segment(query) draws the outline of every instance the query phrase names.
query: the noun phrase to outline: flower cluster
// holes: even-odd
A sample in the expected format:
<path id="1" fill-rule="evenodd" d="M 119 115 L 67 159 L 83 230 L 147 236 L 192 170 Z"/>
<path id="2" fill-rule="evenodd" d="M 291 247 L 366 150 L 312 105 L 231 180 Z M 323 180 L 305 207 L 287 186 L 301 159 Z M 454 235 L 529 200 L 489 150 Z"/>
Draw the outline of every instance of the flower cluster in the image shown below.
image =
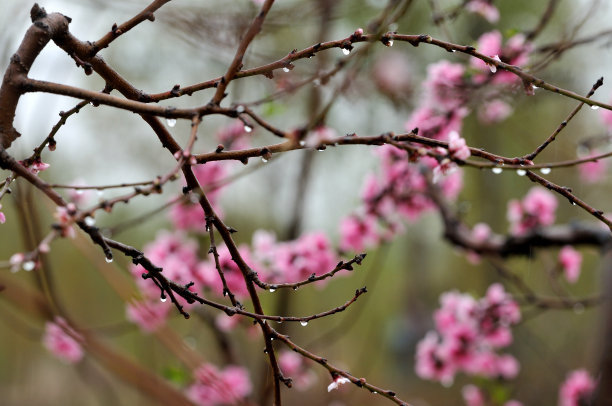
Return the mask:
<path id="1" fill-rule="evenodd" d="M 247 369 L 237 366 L 229 366 L 222 370 L 211 364 L 205 364 L 195 369 L 194 374 L 195 382 L 187 388 L 187 395 L 195 404 L 203 406 L 208 406 L 238 404 L 247 396 L 252 392 L 252 386 Z"/>
<path id="2" fill-rule="evenodd" d="M 548 226 L 553 224 L 555 220 L 555 214 L 558 203 L 554 195 L 545 189 L 540 187 L 533 187 L 521 201 L 513 200 L 508 203 L 507 219 L 510 223 L 511 232 L 516 235 L 522 235 L 540 226 Z"/>
<path id="3" fill-rule="evenodd" d="M 485 297 L 477 301 L 471 296 L 452 291 L 445 293 L 440 297 L 441 307 L 434 315 L 437 331 L 431 331 L 418 343 L 416 357 L 416 371 L 420 378 L 439 381 L 445 384 L 451 384 L 456 373 L 460 372 L 492 378 L 512 379 L 517 375 L 519 368 L 518 361 L 510 355 L 499 355 L 495 351 L 512 343 L 512 336 L 510 326 L 520 321 L 520 311 L 517 304 L 500 284 L 493 284 L 488 289 Z"/>
<path id="4" fill-rule="evenodd" d="M 498 9 L 493 5 L 491 0 L 470 0 L 465 6 L 466 10 L 480 15 L 484 18 L 491 23 L 496 23 L 499 19 L 500 15 Z"/>
<path id="5" fill-rule="evenodd" d="M 54 322 L 47 322 L 45 326 L 45 333 L 43 337 L 43 344 L 54 356 L 67 363 L 75 363 L 79 361 L 83 358 L 84 353 L 80 343 L 83 339 L 81 335 L 72 329 L 64 319 L 60 317 L 56 317 Z"/>
<path id="6" fill-rule="evenodd" d="M 466 406 L 493 406 L 489 398 L 489 394 L 480 388 L 474 385 L 467 385 L 462 388 L 462 395 Z M 503 406 L 522 406 L 522 403 L 516 400 L 509 400 L 505 402 L 504 401 Z"/>

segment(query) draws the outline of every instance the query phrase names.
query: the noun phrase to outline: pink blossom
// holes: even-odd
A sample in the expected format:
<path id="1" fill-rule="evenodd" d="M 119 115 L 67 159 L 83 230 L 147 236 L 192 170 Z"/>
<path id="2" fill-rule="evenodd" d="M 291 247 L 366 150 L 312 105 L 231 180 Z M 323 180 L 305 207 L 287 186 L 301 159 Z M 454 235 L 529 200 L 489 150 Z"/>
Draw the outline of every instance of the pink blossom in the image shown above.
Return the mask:
<path id="1" fill-rule="evenodd" d="M 30 164 L 27 168 L 30 172 L 36 175 L 36 174 L 49 168 L 51 166 L 50 165 L 41 161 L 40 158 L 36 158 L 38 159 L 31 163 Z M 24 161 L 19 161 L 20 164 L 24 165 Z"/>
<path id="2" fill-rule="evenodd" d="M 419 128 L 419 134 L 426 137 L 441 140 L 447 140 L 449 135 L 452 131 L 461 132 L 463 118 L 467 115 L 468 110 L 464 108 L 459 108 L 446 112 L 440 112 L 426 105 L 424 105 L 413 112 L 411 118 L 406 122 L 405 127 L 406 131 L 411 131 L 415 128 Z"/>
<path id="3" fill-rule="evenodd" d="M 484 0 L 472 0 L 464 7 L 470 12 L 475 13 L 480 15 L 484 18 L 491 23 L 496 23 L 499 19 L 499 11 L 490 1 Z"/>
<path id="4" fill-rule="evenodd" d="M 445 384 L 451 384 L 453 380 L 456 371 L 455 366 L 448 362 L 444 358 L 444 354 L 440 351 L 438 335 L 434 332 L 430 331 L 426 335 L 417 345 L 416 356 L 416 365 L 415 369 L 418 376 L 424 379 L 434 380 L 439 381 Z"/>
<path id="5" fill-rule="evenodd" d="M 43 337 L 43 344 L 51 353 L 61 360 L 68 363 L 75 363 L 81 360 L 84 354 L 83 350 L 80 343 L 83 339 L 82 336 L 72 329 L 62 317 L 56 317 L 54 321 L 45 323 L 45 333 Z"/>
<path id="6" fill-rule="evenodd" d="M 498 30 L 493 31 L 482 34 L 478 41 L 478 47 L 477 45 L 478 52 L 486 56 L 491 57 L 502 54 L 502 35 Z M 482 71 L 488 72 L 489 68 L 486 63 L 486 62 L 478 58 L 472 57 L 470 60 L 470 65 Z"/>
<path id="7" fill-rule="evenodd" d="M 448 149 L 451 155 L 452 156 L 457 159 L 464 160 L 468 159 L 471 155 L 469 147 L 467 147 L 466 142 L 457 132 L 454 131 L 449 134 L 448 138 L 449 140 Z"/>
<path id="8" fill-rule="evenodd" d="M 578 166 L 580 177 L 582 180 L 588 183 L 595 183 L 601 181 L 605 177 L 607 170 L 607 164 L 605 160 L 601 159 L 596 161 L 586 162 Z M 596 155 L 597 151 L 593 151 L 592 156 Z"/>
<path id="9" fill-rule="evenodd" d="M 236 366 L 228 366 L 222 371 L 212 364 L 204 364 L 194 371 L 195 382 L 187 388 L 187 396 L 198 405 L 207 406 L 234 404 L 239 402 L 251 393 L 252 387 L 248 373 L 244 368 Z"/>
<path id="10" fill-rule="evenodd" d="M 455 64 L 445 60 L 429 65 L 427 69 L 428 73 L 427 78 L 423 84 L 426 94 L 426 99 L 429 106 L 436 106 L 446 111 L 451 111 L 457 109 L 464 103 L 463 76 L 465 70 L 464 66 L 460 64 Z"/>
<path id="11" fill-rule="evenodd" d="M 485 396 L 482 390 L 474 385 L 467 385 L 462 388 L 462 395 L 465 402 L 467 406 L 486 406 L 486 401 Z"/>
<path id="12" fill-rule="evenodd" d="M 165 276 L 177 283 L 186 284 L 190 282 L 199 282 L 196 273 L 196 268 L 198 261 L 197 250 L 198 246 L 196 241 L 187 238 L 180 232 L 171 233 L 166 231 L 158 233 L 155 240 L 147 244 L 143 249 L 144 253 L 151 261 L 156 266 L 163 268 Z M 142 278 L 141 276 L 147 272 L 141 265 L 132 265 L 131 270 L 136 282 L 146 299 L 157 301 L 160 299 L 160 291 L 158 287 L 150 281 Z M 201 286 L 194 286 L 193 289 L 196 290 Z M 182 298 L 177 299 L 185 304 Z"/>
<path id="13" fill-rule="evenodd" d="M 559 261 L 566 277 L 567 281 L 571 283 L 575 283 L 578 279 L 580 274 L 580 270 L 582 261 L 582 255 L 576 250 L 571 246 L 567 245 L 562 248 L 559 253 Z"/>
<path id="14" fill-rule="evenodd" d="M 25 255 L 22 253 L 16 253 L 11 256 L 9 260 L 9 264 L 11 265 L 11 272 L 16 272 L 20 270 L 24 261 L 25 261 Z"/>
<path id="15" fill-rule="evenodd" d="M 331 392 L 331 390 L 338 389 L 340 384 L 341 385 L 346 384 L 346 383 L 350 383 L 350 380 L 348 378 L 341 376 L 337 375 L 333 380 L 332 383 L 328 385 L 327 390 L 329 392 Z"/>
<path id="16" fill-rule="evenodd" d="M 559 406 L 578 406 L 586 404 L 590 404 L 591 397 L 596 385 L 593 379 L 585 369 L 579 369 L 568 374 L 566 379 L 562 384 L 559 391 Z"/>
<path id="17" fill-rule="evenodd" d="M 4 224 L 6 222 L 6 218 L 4 213 L 0 211 L 0 224 Z M 2 206 L 0 203 L 0 208 L 1 210 Z"/>
<path id="18" fill-rule="evenodd" d="M 340 244 L 340 248 L 345 251 L 362 252 L 365 247 L 370 247 L 376 244 L 379 240 L 377 232 L 377 222 L 375 216 L 366 216 L 360 217 L 353 215 L 349 215 L 341 221 L 340 228 L 341 239 Z"/>
<path id="19" fill-rule="evenodd" d="M 76 206 L 72 203 L 68 203 L 68 206 L 58 206 L 55 211 L 54 215 L 62 231 L 62 237 L 68 237 L 73 238 L 77 235 L 72 225 L 74 221 L 73 217 L 76 212 Z"/>
<path id="20" fill-rule="evenodd" d="M 555 212 L 558 204 L 554 195 L 550 192 L 540 187 L 533 187 L 523 199 L 521 202 L 513 201 L 509 202 L 507 217 L 511 224 L 511 232 L 517 235 L 521 235 L 535 228 L 542 226 L 548 226 L 554 223 L 555 219 Z"/>
<path id="21" fill-rule="evenodd" d="M 511 114 L 513 110 L 511 106 L 505 102 L 498 99 L 486 102 L 481 105 L 478 111 L 478 117 L 479 121 L 485 124 L 493 124 L 504 120 Z"/>
<path id="22" fill-rule="evenodd" d="M 168 304 L 160 302 L 151 302 L 135 301 L 126 305 L 126 318 L 130 321 L 138 325 L 144 332 L 153 332 L 165 323 L 170 309 L 171 308 Z"/>
<path id="23" fill-rule="evenodd" d="M 485 223 L 479 223 L 475 224 L 472 230 L 472 237 L 475 241 L 480 242 L 486 241 L 490 236 L 491 234 L 491 229 L 489 225 Z"/>
<path id="24" fill-rule="evenodd" d="M 482 54 L 508 64 L 518 66 L 525 65 L 528 61 L 529 54 L 533 49 L 532 44 L 526 41 L 525 35 L 519 34 L 512 37 L 506 42 L 506 46 L 502 48 L 502 34 L 498 31 L 492 31 L 482 35 L 478 41 L 478 51 Z M 491 69 L 489 65 L 484 61 L 478 58 L 472 57 L 470 63 L 473 67 L 478 69 L 483 73 L 474 77 L 475 83 L 480 83 L 484 82 L 489 74 L 489 70 L 495 73 L 496 69 Z M 502 84 L 509 84 L 516 83 L 518 79 L 515 75 L 507 71 L 503 71 L 496 74 L 493 78 L 493 83 Z"/>
<path id="25" fill-rule="evenodd" d="M 235 296 L 244 297 L 248 296 L 248 292 L 242 272 L 238 266 L 233 260 L 231 254 L 225 245 L 217 247 L 220 267 L 223 273 L 228 288 Z M 196 270 L 197 279 L 202 282 L 202 284 L 211 288 L 213 292 L 219 295 L 225 295 L 223 284 L 214 261 L 211 257 L 210 260 L 203 261 L 198 264 Z M 241 255 L 246 255 L 247 247 L 241 247 Z"/>

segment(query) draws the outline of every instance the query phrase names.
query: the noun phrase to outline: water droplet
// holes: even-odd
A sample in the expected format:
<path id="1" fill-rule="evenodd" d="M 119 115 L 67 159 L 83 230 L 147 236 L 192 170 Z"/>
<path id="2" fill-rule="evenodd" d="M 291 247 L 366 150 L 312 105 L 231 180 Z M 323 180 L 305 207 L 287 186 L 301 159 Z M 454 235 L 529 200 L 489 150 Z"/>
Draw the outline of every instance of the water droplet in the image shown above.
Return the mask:
<path id="1" fill-rule="evenodd" d="M 162 302 L 166 302 L 167 300 L 168 299 L 164 296 L 165 297 L 161 297 L 160 300 Z"/>
<path id="2" fill-rule="evenodd" d="M 585 308 L 583 304 L 581 303 L 577 303 L 573 306 L 573 310 L 575 314 L 582 314 L 585 310 Z"/>
<path id="3" fill-rule="evenodd" d="M 206 232 L 209 232 L 210 230 L 210 228 L 208 224 L 206 224 L 205 229 Z"/>
<path id="4" fill-rule="evenodd" d="M 299 145 L 303 147 L 304 145 L 305 147 L 306 143 L 304 140 L 300 140 L 302 141 L 299 141 Z"/>
<path id="5" fill-rule="evenodd" d="M 113 258 L 111 257 L 105 257 L 105 261 L 108 263 L 112 263 L 113 262 Z"/>
<path id="6" fill-rule="evenodd" d="M 534 85 L 532 85 L 533 90 L 536 90 L 540 88 Z"/>
<path id="7" fill-rule="evenodd" d="M 307 326 L 308 324 L 308 322 L 306 321 L 302 321 L 300 322 L 301 326 Z"/>
<path id="8" fill-rule="evenodd" d="M 494 174 L 501 174 L 503 170 L 501 170 L 503 169 L 499 167 L 495 167 L 491 169 Z"/>
<path id="9" fill-rule="evenodd" d="M 489 68 L 492 73 L 496 73 L 497 69 L 496 65 L 489 65 Z"/>
<path id="10" fill-rule="evenodd" d="M 101 197 L 104 195 L 104 191 L 102 190 L 97 190 L 97 194 L 100 198 Z"/>
<path id="11" fill-rule="evenodd" d="M 386 45 L 389 47 L 392 47 L 394 43 L 394 41 L 395 40 L 391 39 L 389 40 L 388 41 Z"/>
<path id="12" fill-rule="evenodd" d="M 284 67 L 283 70 L 286 74 L 287 73 L 291 71 L 290 70 L 288 67 Z"/>
<path id="13" fill-rule="evenodd" d="M 274 293 L 276 290 L 277 289 L 271 288 L 269 290 L 270 293 Z"/>
<path id="14" fill-rule="evenodd" d="M 589 107 L 593 110 L 598 110 L 599 108 L 600 107 L 596 105 L 592 105 Z"/>
<path id="15" fill-rule="evenodd" d="M 378 392 L 376 391 L 372 391 L 372 394 L 378 394 Z"/>
<path id="16" fill-rule="evenodd" d="M 313 85 L 316 87 L 318 87 L 321 83 L 320 79 L 316 79 L 313 81 Z"/>
<path id="17" fill-rule="evenodd" d="M 36 264 L 34 261 L 27 261 L 23 263 L 22 268 L 26 271 L 31 271 L 35 268 Z"/>
<path id="18" fill-rule="evenodd" d="M 236 112 L 239 114 L 243 113 L 245 110 L 244 106 L 242 105 L 238 105 L 236 108 Z"/>
<path id="19" fill-rule="evenodd" d="M 95 226 L 95 219 L 93 217 L 89 216 L 85 217 L 84 221 L 86 225 L 92 227 L 94 224 Z"/>
<path id="20" fill-rule="evenodd" d="M 516 171 L 517 175 L 520 176 L 525 176 L 526 174 L 526 170 L 520 169 Z"/>
<path id="21" fill-rule="evenodd" d="M 457 50 L 453 49 L 452 48 L 451 53 L 455 53 L 456 51 Z"/>
<path id="22" fill-rule="evenodd" d="M 574 206 L 577 204 L 575 203 L 577 202 L 573 201 L 570 203 Z"/>
<path id="23" fill-rule="evenodd" d="M 282 318 L 281 320 L 280 318 L 277 322 L 278 324 L 282 324 L 283 322 Z"/>
<path id="24" fill-rule="evenodd" d="M 351 51 L 350 49 L 346 48 L 342 48 L 342 53 L 345 55 L 349 55 Z"/>
<path id="25" fill-rule="evenodd" d="M 540 171 L 542 174 L 547 175 L 551 173 L 551 168 L 545 167 L 547 168 L 541 168 Z"/>
<path id="26" fill-rule="evenodd" d="M 295 291 L 297 291 L 299 287 L 298 286 L 294 286 L 293 289 Z"/>
<path id="27" fill-rule="evenodd" d="M 166 121 L 168 126 L 170 127 L 174 127 L 176 124 L 177 120 L 173 118 L 168 118 Z"/>
<path id="28" fill-rule="evenodd" d="M 76 193 L 77 195 L 81 195 L 83 194 L 83 190 L 79 189 L 77 191 L 76 189 Z"/>
<path id="29" fill-rule="evenodd" d="M 244 126 L 244 130 L 246 133 L 250 133 L 254 130 L 253 129 L 251 126 L 247 125 Z"/>
<path id="30" fill-rule="evenodd" d="M 267 163 L 268 161 L 269 160 L 264 157 L 262 157 L 261 160 L 263 163 Z"/>

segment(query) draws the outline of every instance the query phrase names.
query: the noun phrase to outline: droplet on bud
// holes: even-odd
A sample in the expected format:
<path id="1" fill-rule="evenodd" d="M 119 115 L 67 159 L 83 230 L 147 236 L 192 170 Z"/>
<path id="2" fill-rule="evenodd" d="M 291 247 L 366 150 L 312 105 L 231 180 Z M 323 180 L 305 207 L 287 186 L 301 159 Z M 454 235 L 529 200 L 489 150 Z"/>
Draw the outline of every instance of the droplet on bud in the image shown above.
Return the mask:
<path id="1" fill-rule="evenodd" d="M 525 176 L 526 174 L 526 170 L 520 169 L 516 171 L 517 175 L 520 176 Z"/>
<path id="2" fill-rule="evenodd" d="M 168 299 L 164 296 L 165 297 L 161 297 L 160 300 L 162 302 L 166 302 L 167 300 Z"/>
<path id="3" fill-rule="evenodd" d="M 598 110 L 599 108 L 600 107 L 596 105 L 592 105 L 589 107 L 593 110 Z"/>
<path id="4" fill-rule="evenodd" d="M 269 290 L 270 293 L 274 293 L 276 290 L 277 289 L 271 288 Z"/>
<path id="5" fill-rule="evenodd" d="M 287 67 L 283 67 L 283 71 L 286 73 L 290 72 L 290 69 Z"/>
<path id="6" fill-rule="evenodd" d="M 392 47 L 394 43 L 394 40 L 393 39 L 389 39 L 386 43 L 385 45 L 388 47 Z"/>
<path id="7" fill-rule="evenodd" d="M 253 129 L 251 126 L 247 125 L 244 126 L 244 131 L 248 133 L 251 133 Z"/>
<path id="8" fill-rule="evenodd" d="M 36 264 L 34 261 L 27 261 L 22 264 L 22 268 L 26 271 L 31 271 L 35 268 Z"/>
<path id="9" fill-rule="evenodd" d="M 86 217 L 85 217 L 84 221 L 87 226 L 91 227 L 95 225 L 95 219 L 93 217 L 89 216 L 88 216 Z"/>
<path id="10" fill-rule="evenodd" d="M 306 321 L 302 321 L 300 322 L 301 326 L 307 326 L 308 324 L 308 322 Z"/>
<path id="11" fill-rule="evenodd" d="M 542 174 L 547 175 L 551 173 L 551 168 L 545 167 L 547 168 L 541 168 L 540 171 Z"/>
<path id="12" fill-rule="evenodd" d="M 108 263 L 112 263 L 113 262 L 113 258 L 111 257 L 105 257 L 105 261 Z"/>
<path id="13" fill-rule="evenodd" d="M 349 55 L 351 51 L 350 49 L 346 48 L 342 48 L 342 53 L 345 55 Z"/>
<path id="14" fill-rule="evenodd" d="M 176 124 L 177 120 L 173 118 L 168 118 L 166 121 L 168 126 L 170 127 L 174 127 Z"/>
<path id="15" fill-rule="evenodd" d="M 493 167 L 492 170 L 493 173 L 496 174 L 501 174 L 503 170 L 502 168 L 498 167 Z"/>

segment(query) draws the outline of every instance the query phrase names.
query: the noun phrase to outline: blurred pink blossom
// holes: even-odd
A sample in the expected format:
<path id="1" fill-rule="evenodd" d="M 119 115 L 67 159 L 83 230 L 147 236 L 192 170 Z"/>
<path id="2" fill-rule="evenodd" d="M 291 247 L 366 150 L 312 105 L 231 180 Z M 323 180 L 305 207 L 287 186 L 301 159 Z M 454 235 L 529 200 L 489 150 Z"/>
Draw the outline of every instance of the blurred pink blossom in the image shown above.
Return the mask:
<path id="1" fill-rule="evenodd" d="M 234 366 L 229 366 L 222 370 L 211 364 L 205 364 L 195 369 L 194 374 L 195 382 L 187 388 L 187 396 L 195 403 L 202 406 L 211 406 L 237 404 L 252 392 L 252 385 L 247 370 L 242 367 Z"/>
<path id="2" fill-rule="evenodd" d="M 60 317 L 56 317 L 54 322 L 47 322 L 45 326 L 45 333 L 43 337 L 43 344 L 51 353 L 61 360 L 68 363 L 75 363 L 81 360 L 84 354 L 83 350 L 79 341 L 83 340 L 82 336 L 71 328 L 64 319 Z"/>
<path id="3" fill-rule="evenodd" d="M 340 244 L 340 248 L 345 251 L 362 252 L 367 247 L 371 247 L 377 244 L 379 240 L 379 237 L 377 231 L 377 222 L 376 217 L 369 215 L 363 216 L 349 215 L 342 220 L 340 226 L 340 231 L 341 237 Z"/>
<path id="4" fill-rule="evenodd" d="M 607 163 L 604 159 L 599 159 L 599 160 L 588 162 L 583 163 L 578 166 L 580 177 L 582 180 L 588 183 L 595 183 L 600 181 L 605 178 L 607 170 Z M 598 154 L 596 151 L 592 151 L 592 157 Z"/>
<path id="5" fill-rule="evenodd" d="M 287 377 L 291 377 L 295 386 L 299 390 L 305 390 L 312 386 L 316 379 L 316 376 L 311 369 L 308 368 L 304 357 L 292 351 L 284 351 L 279 354 L 278 361 L 281 372 Z"/>
<path id="6" fill-rule="evenodd" d="M 4 213 L 0 211 L 0 224 L 4 224 L 6 222 L 6 218 Z M 0 208 L 1 210 L 2 206 L 0 203 Z"/>
<path id="7" fill-rule="evenodd" d="M 485 406 L 486 404 L 485 395 L 481 389 L 474 385 L 467 385 L 462 388 L 462 395 L 465 402 L 467 406 Z"/>
<path id="8" fill-rule="evenodd" d="M 575 283 L 578 279 L 580 275 L 580 271 L 582 260 L 582 255 L 576 250 L 571 246 L 567 245 L 562 248 L 559 253 L 559 262 L 564 272 L 566 278 L 568 282 Z"/>
<path id="9" fill-rule="evenodd" d="M 485 0 L 471 0 L 465 5 L 467 11 L 481 15 L 484 18 L 491 23 L 496 23 L 499 19 L 499 10 L 493 5 L 491 1 Z"/>
<path id="10" fill-rule="evenodd" d="M 436 106 L 436 108 L 447 111 L 455 110 L 464 104 L 465 99 L 464 94 L 464 86 L 463 77 L 465 70 L 464 66 L 461 64 L 452 63 L 443 59 L 442 61 L 429 65 L 427 69 L 427 79 L 423 82 L 423 87 L 425 91 L 426 101 L 429 106 Z"/>
<path id="11" fill-rule="evenodd" d="M 513 110 L 511 106 L 502 100 L 496 99 L 483 103 L 479 108 L 478 113 L 478 117 L 479 121 L 485 124 L 493 124 L 504 120 L 511 114 Z"/>
<path id="12" fill-rule="evenodd" d="M 590 400 L 596 385 L 593 379 L 585 369 L 579 369 L 568 374 L 566 379 L 562 384 L 559 391 L 559 406 L 579 406 L 587 404 L 590 404 Z"/>
<path id="13" fill-rule="evenodd" d="M 377 60 L 373 69 L 373 76 L 376 86 L 384 93 L 395 99 L 401 99 L 411 94 L 413 88 L 412 71 L 406 55 L 400 52 L 384 52 Z"/>
<path id="14" fill-rule="evenodd" d="M 135 301 L 126 305 L 126 318 L 130 321 L 138 325 L 144 332 L 152 332 L 165 323 L 171 306 L 166 303 L 149 301 Z"/>
<path id="15" fill-rule="evenodd" d="M 449 134 L 448 139 L 449 144 L 448 149 L 452 157 L 457 158 L 455 159 L 465 160 L 470 157 L 471 153 L 469 148 L 466 144 L 466 141 L 456 132 L 454 131 Z"/>

